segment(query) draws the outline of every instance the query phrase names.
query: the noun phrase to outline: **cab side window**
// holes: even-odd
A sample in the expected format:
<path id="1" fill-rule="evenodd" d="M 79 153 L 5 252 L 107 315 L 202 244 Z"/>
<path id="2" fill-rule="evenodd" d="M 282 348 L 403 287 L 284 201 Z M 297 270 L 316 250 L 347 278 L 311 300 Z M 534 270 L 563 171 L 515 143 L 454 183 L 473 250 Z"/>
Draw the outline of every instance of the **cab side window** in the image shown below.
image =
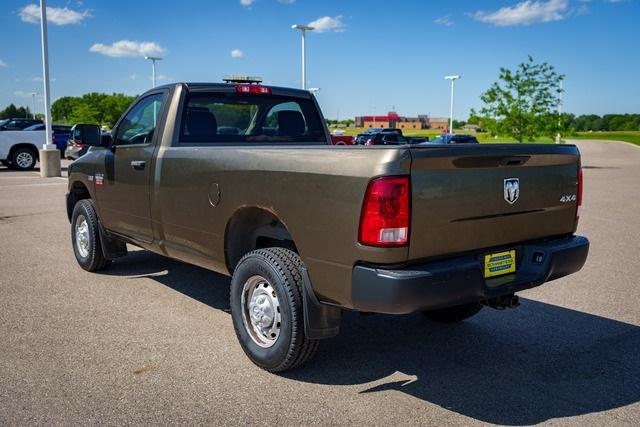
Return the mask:
<path id="1" fill-rule="evenodd" d="M 155 94 L 144 98 L 137 103 L 126 115 L 118 126 L 115 144 L 119 146 L 123 145 L 144 144 L 151 143 L 156 126 L 160 116 L 165 96 L 164 94 Z"/>

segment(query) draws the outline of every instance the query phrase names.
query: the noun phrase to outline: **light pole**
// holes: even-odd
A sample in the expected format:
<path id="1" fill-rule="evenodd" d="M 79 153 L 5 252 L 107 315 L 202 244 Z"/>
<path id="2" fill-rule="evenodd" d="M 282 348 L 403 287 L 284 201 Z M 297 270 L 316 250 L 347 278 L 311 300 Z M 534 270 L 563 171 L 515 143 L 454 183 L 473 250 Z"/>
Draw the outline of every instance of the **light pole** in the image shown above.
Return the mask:
<path id="1" fill-rule="evenodd" d="M 61 169 L 60 154 L 56 147 L 52 142 L 52 127 L 50 111 L 49 65 L 48 62 L 48 38 L 47 29 L 46 0 L 40 0 L 41 38 L 43 73 L 44 99 L 45 129 L 45 140 L 42 148 L 39 153 L 40 169 L 40 173 L 42 177 L 53 177 L 61 175 Z"/>
<path id="2" fill-rule="evenodd" d="M 306 49 L 305 47 L 306 31 L 313 31 L 314 27 L 299 24 L 295 24 L 290 27 L 293 29 L 300 30 L 302 37 L 302 90 L 306 89 Z"/>
<path id="3" fill-rule="evenodd" d="M 156 87 L 156 62 L 161 60 L 164 58 L 159 57 L 145 56 L 145 59 L 150 60 L 152 63 L 152 79 L 153 87 Z"/>
<path id="4" fill-rule="evenodd" d="M 453 132 L 453 119 L 454 97 L 454 88 L 455 80 L 459 79 L 462 76 L 456 75 L 453 75 L 449 76 L 445 76 L 445 80 L 446 79 L 451 81 L 451 88 L 450 109 L 450 120 L 449 133 L 452 134 Z"/>
<path id="5" fill-rule="evenodd" d="M 33 108 L 32 113 L 32 117 L 35 121 L 36 115 L 36 96 L 39 94 L 36 92 L 32 92 L 32 102 Z"/>

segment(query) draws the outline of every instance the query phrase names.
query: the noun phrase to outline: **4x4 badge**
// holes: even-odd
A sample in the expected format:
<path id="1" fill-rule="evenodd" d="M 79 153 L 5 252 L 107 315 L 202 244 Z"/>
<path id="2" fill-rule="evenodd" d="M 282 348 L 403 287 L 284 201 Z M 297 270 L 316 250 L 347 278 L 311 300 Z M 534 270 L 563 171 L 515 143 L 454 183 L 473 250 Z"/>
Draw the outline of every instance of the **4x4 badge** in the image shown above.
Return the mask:
<path id="1" fill-rule="evenodd" d="M 519 178 L 509 178 L 504 180 L 504 198 L 510 205 L 516 202 L 519 196 Z"/>

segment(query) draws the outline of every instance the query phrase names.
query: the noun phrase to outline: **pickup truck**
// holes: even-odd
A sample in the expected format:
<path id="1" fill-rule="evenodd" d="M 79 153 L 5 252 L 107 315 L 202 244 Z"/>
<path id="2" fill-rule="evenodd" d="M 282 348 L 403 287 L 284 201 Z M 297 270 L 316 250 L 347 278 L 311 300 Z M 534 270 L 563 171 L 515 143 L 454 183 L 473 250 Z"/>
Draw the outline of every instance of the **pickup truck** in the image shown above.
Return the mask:
<path id="1" fill-rule="evenodd" d="M 0 162 L 5 166 L 20 170 L 30 170 L 34 168 L 39 156 L 39 150 L 46 141 L 45 135 L 45 131 L 4 130 L 0 132 Z"/>
<path id="2" fill-rule="evenodd" d="M 98 126 L 77 124 L 73 137 L 91 148 L 69 167 L 66 203 L 74 254 L 80 266 L 87 271 L 99 271 L 127 253 L 127 244 L 231 276 L 230 305 L 235 333 L 246 355 L 260 367 L 274 373 L 299 366 L 313 355 L 321 339 L 338 335 L 343 310 L 395 314 L 422 312 L 430 321 L 459 322 L 487 307 L 500 309 L 518 306 L 516 293 L 579 271 L 587 258 L 589 241 L 576 235 L 582 197 L 582 177 L 579 151 L 574 145 L 513 144 L 333 146 L 315 97 L 307 91 L 254 84 L 180 83 L 153 88 L 135 101 L 123 115 L 108 138 L 101 138 Z"/>

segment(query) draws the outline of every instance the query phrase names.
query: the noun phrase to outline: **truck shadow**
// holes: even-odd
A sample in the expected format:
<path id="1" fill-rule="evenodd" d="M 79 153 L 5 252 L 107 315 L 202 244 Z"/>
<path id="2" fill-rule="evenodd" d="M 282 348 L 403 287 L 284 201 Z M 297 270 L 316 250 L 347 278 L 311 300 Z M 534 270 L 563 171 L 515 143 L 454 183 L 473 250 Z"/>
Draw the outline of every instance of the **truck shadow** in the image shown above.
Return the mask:
<path id="1" fill-rule="evenodd" d="M 323 341 L 315 358 L 304 366 L 282 375 L 292 380 L 327 385 L 353 385 L 363 397 L 401 392 L 457 413 L 485 422 L 507 425 L 529 425 L 557 418 L 574 416 L 614 409 L 640 401 L 640 327 L 599 316 L 523 298 L 520 309 L 500 312 L 487 309 L 462 324 L 442 325 L 427 321 L 419 314 L 404 316 L 361 316 L 352 312 L 345 313 L 339 337 Z M 228 311 L 229 278 L 140 250 L 113 264 L 106 274 L 146 276 L 212 307 Z M 152 274 L 166 269 L 169 274 Z M 561 280 L 548 286 L 562 286 Z"/>

